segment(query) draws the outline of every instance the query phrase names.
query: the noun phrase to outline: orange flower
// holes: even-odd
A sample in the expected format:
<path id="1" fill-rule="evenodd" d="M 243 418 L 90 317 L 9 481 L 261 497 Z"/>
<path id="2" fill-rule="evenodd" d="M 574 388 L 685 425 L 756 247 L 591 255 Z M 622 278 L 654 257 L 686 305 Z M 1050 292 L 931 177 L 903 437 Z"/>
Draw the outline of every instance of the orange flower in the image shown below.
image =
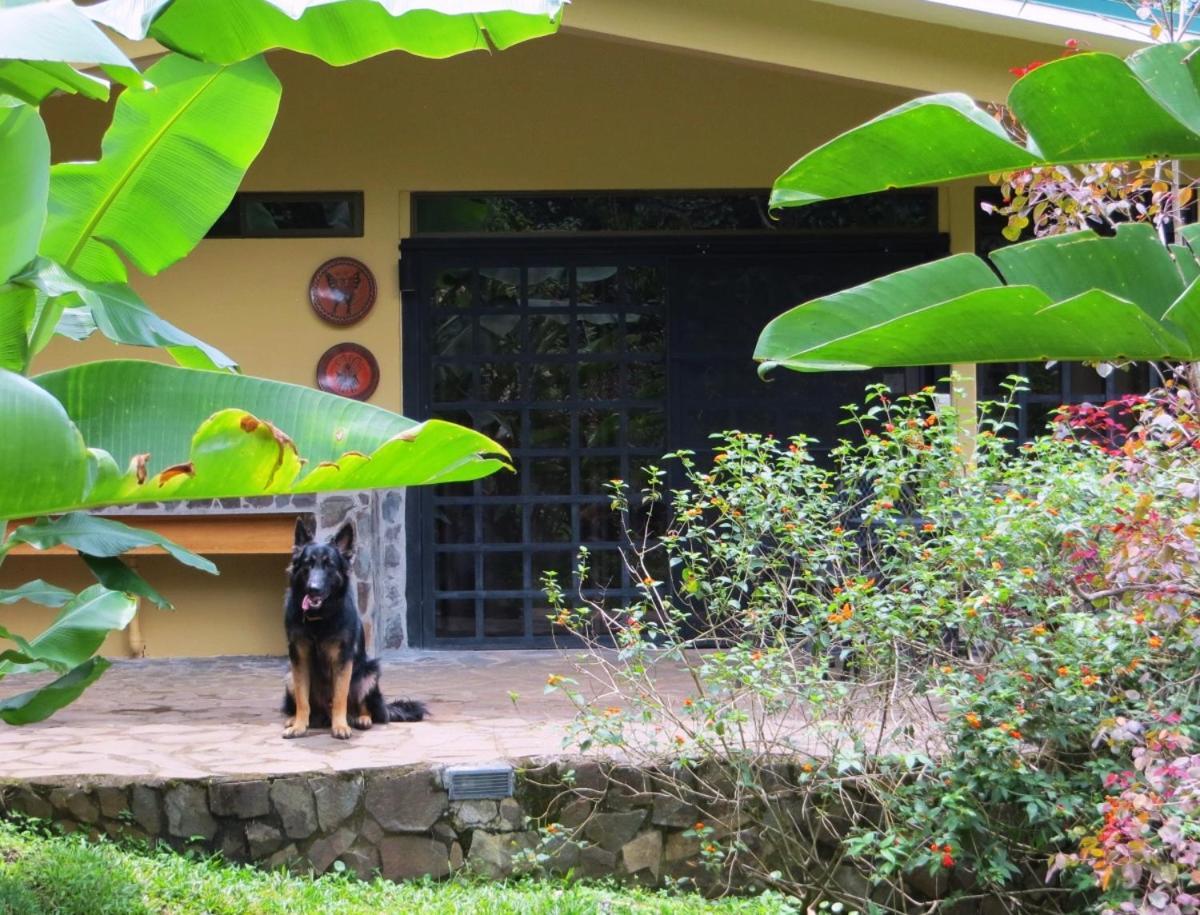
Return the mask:
<path id="1" fill-rule="evenodd" d="M 936 414 L 930 414 L 926 415 L 924 422 L 925 427 L 927 428 L 931 427 L 937 423 L 937 418 Z"/>
<path id="2" fill-rule="evenodd" d="M 796 528 L 796 524 L 788 522 L 784 526 L 785 531 L 794 531 Z"/>
<path id="3" fill-rule="evenodd" d="M 716 463 L 720 463 L 728 459 L 729 455 L 726 453 L 720 453 L 715 456 L 714 460 Z"/>
<path id="4" fill-rule="evenodd" d="M 1031 567 L 1022 567 L 1020 570 L 1022 574 L 1028 577 L 1032 577 L 1036 574 L 1034 569 Z"/>
<path id="5" fill-rule="evenodd" d="M 977 612 L 974 607 L 970 607 L 965 611 L 965 615 L 969 618 L 973 618 L 977 616 Z"/>
<path id="6" fill-rule="evenodd" d="M 1070 675 L 1070 669 L 1066 666 L 1058 666 L 1057 671 L 1058 675 L 1064 677 Z"/>
<path id="7" fill-rule="evenodd" d="M 547 833 L 552 834 L 556 834 L 559 830 L 559 826 L 555 823 L 550 823 L 546 828 Z"/>
<path id="8" fill-rule="evenodd" d="M 1003 562 L 996 560 L 991 563 L 992 569 L 998 571 L 1004 568 Z"/>
<path id="9" fill-rule="evenodd" d="M 877 503 L 877 507 L 884 510 L 889 510 L 894 508 L 894 503 L 889 500 L 883 500 Z"/>
<path id="10" fill-rule="evenodd" d="M 1009 730 L 1009 736 L 1015 739 L 1021 739 L 1021 732 L 1017 729 L 1014 728 Z"/>
<path id="11" fill-rule="evenodd" d="M 1151 636 L 1148 640 L 1148 644 L 1150 648 L 1155 649 L 1162 647 L 1163 642 L 1162 638 L 1158 636 Z"/>
<path id="12" fill-rule="evenodd" d="M 812 773 L 815 767 L 811 763 L 807 763 L 807 762 L 802 764 L 801 768 L 803 772 L 808 773 Z"/>
<path id="13" fill-rule="evenodd" d="M 547 686 L 556 686 L 565 680 L 563 676 L 556 674 L 550 674 L 547 678 Z"/>
<path id="14" fill-rule="evenodd" d="M 698 832 L 705 829 L 705 822 L 699 821 L 693 825 L 693 830 Z"/>
<path id="15" fill-rule="evenodd" d="M 674 739 L 677 744 L 682 746 L 686 741 L 685 737 L 681 734 L 677 734 Z"/>
<path id="16" fill-rule="evenodd" d="M 760 661 L 763 656 L 762 652 L 759 650 L 755 650 L 751 655 L 751 661 Z"/>
<path id="17" fill-rule="evenodd" d="M 954 868 L 955 862 L 951 854 L 946 853 L 942 855 L 941 863 L 944 868 Z"/>
<path id="18" fill-rule="evenodd" d="M 690 708 L 695 704 L 691 698 L 685 698 L 682 703 L 684 707 Z"/>
<path id="19" fill-rule="evenodd" d="M 925 532 L 931 532 L 935 531 L 936 527 L 933 523 L 924 523 L 921 529 Z"/>
<path id="20" fill-rule="evenodd" d="M 965 716 L 965 720 L 968 726 L 973 729 L 978 729 L 981 727 L 982 723 L 979 715 L 973 712 L 968 712 Z"/>
<path id="21" fill-rule="evenodd" d="M 609 717 L 617 715 L 621 713 L 621 708 L 613 706 L 605 709 L 604 714 Z"/>
<path id="22" fill-rule="evenodd" d="M 954 668 L 949 665 L 943 665 L 941 668 L 941 672 L 948 675 L 954 673 Z"/>
<path id="23" fill-rule="evenodd" d="M 844 529 L 840 526 L 835 526 L 832 531 L 835 535 L 839 535 L 844 533 Z"/>
<path id="24" fill-rule="evenodd" d="M 1038 636 L 1045 635 L 1047 630 L 1044 625 L 1039 623 L 1032 628 L 1031 634 Z"/>

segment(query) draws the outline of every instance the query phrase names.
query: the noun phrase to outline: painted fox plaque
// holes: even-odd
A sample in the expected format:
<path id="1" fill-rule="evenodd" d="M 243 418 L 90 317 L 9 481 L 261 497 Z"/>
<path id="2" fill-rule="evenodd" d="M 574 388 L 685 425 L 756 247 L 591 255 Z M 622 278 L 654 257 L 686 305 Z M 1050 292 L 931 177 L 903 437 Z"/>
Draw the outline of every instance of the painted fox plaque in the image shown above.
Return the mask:
<path id="1" fill-rule="evenodd" d="M 350 325 L 360 320 L 371 310 L 376 298 L 376 284 L 374 276 L 366 265 L 354 258 L 338 257 L 327 261 L 317 268 L 310 281 L 309 294 L 311 304 L 315 312 L 325 321 L 339 325 Z"/>

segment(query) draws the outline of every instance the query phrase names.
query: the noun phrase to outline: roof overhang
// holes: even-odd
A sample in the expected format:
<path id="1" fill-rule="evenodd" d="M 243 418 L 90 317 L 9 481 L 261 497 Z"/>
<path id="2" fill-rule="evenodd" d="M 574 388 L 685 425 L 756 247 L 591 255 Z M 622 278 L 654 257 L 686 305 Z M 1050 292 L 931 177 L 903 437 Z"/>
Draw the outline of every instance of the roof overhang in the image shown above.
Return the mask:
<path id="1" fill-rule="evenodd" d="M 1126 54 L 1149 41 L 1148 24 L 1139 20 L 1121 0 L 818 0 L 825 3 L 900 18 L 931 22 L 958 28 L 1061 45 L 1067 38 L 1077 38 L 1098 49 Z"/>

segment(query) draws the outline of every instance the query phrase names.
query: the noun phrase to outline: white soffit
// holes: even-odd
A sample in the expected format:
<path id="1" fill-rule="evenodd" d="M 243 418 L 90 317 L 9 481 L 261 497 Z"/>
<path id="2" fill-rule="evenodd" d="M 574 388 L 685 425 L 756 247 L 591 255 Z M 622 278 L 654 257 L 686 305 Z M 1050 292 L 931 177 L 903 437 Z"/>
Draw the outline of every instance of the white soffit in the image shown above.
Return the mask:
<path id="1" fill-rule="evenodd" d="M 1063 44 L 1067 39 L 1075 38 L 1088 48 L 1125 54 L 1149 42 L 1148 25 L 1059 7 L 1031 0 L 817 0 L 824 3 L 892 17 L 911 19 L 975 31 L 1051 44 Z"/>

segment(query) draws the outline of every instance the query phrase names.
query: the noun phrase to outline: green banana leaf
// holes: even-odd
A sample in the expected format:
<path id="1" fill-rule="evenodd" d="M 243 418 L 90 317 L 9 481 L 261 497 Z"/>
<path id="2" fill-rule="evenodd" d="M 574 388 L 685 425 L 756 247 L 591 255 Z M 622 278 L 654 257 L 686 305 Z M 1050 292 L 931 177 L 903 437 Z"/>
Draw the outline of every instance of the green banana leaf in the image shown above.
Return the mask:
<path id="1" fill-rule="evenodd" d="M 92 657 L 49 684 L 0 700 L 0 720 L 11 725 L 24 725 L 44 720 L 55 712 L 76 700 L 89 685 L 96 681 L 111 664 L 104 658 Z"/>
<path id="2" fill-rule="evenodd" d="M 33 673 L 51 670 L 64 674 L 49 684 L 0 700 L 0 719 L 13 726 L 43 720 L 75 699 L 110 666 L 106 659 L 93 657 L 111 630 L 124 629 L 136 613 L 138 601 L 129 594 L 94 585 L 67 600 L 49 626 L 37 636 L 27 640 L 0 628 L 0 639 L 13 641 L 18 649 L 0 652 L 0 678 L 12 673 Z M 25 598 L 36 599 L 29 585 Z"/>
<path id="3" fill-rule="evenodd" d="M 229 64 L 278 47 L 313 55 L 328 63 L 340 66 L 396 49 L 426 57 L 442 58 L 473 50 L 501 49 L 557 31 L 564 0 L 223 0 L 217 5 L 208 0 L 108 0 L 85 9 L 88 15 L 131 38 L 153 37 L 167 47 L 200 59 Z"/>
<path id="4" fill-rule="evenodd" d="M 0 99 L 0 148 L 3 152 L 3 166 L 0 170 L 0 283 L 4 282 L 28 264 L 36 254 L 38 238 L 46 220 L 50 147 L 45 127 L 36 109 L 22 104 L 8 106 Z"/>
<path id="5" fill-rule="evenodd" d="M 11 604 L 23 600 L 51 607 L 59 607 L 76 596 L 74 592 L 52 585 L 39 578 L 15 588 L 0 590 L 0 604 Z"/>
<path id="6" fill-rule="evenodd" d="M 905 270 L 796 307 L 770 322 L 760 336 L 754 355 L 764 373 L 777 366 L 803 371 L 970 362 L 998 362 L 1060 360 L 1108 361 L 1173 359 L 1190 361 L 1200 359 L 1200 280 L 1184 266 L 1192 257 L 1178 249 L 1187 260 L 1177 263 L 1147 224 L 1121 226 L 1114 237 L 1101 237 L 1090 231 L 1041 238 L 993 252 L 992 259 L 1004 282 L 979 257 L 958 255 Z"/>
<path id="7" fill-rule="evenodd" d="M 27 359 L 41 351 L 56 332 L 77 340 L 85 339 L 97 330 L 115 343 L 165 349 L 182 366 L 196 368 L 237 370 L 236 362 L 216 348 L 176 327 L 153 312 L 126 283 L 87 283 L 46 258 L 38 258 L 31 269 L 13 279 L 18 288 L 26 285 L 41 294 L 41 302 L 36 324 L 28 336 Z M 0 367 L 13 368 L 5 358 L 9 331 L 0 319 Z M 64 315 L 69 309 L 70 314 L 64 323 Z"/>
<path id="8" fill-rule="evenodd" d="M 405 486 L 472 480 L 508 467 L 506 450 L 474 430 L 435 420 L 418 423 L 376 407 L 299 386 L 232 374 L 187 369 L 146 362 L 120 360 L 88 363 L 29 379 L 0 370 L 0 413 L 6 417 L 7 433 L 0 441 L 0 473 L 23 484 L 0 490 L 0 518 L 24 517 L 113 504 Z"/>
<path id="9" fill-rule="evenodd" d="M 104 137 L 100 161 L 56 164 L 51 170 L 49 216 L 39 252 L 86 280 L 96 282 L 125 282 L 127 274 L 117 248 L 143 272 L 154 275 L 191 251 L 230 202 L 247 169 L 264 144 L 277 112 L 281 85 L 261 57 L 226 67 L 168 54 L 145 73 L 155 89 L 124 91 L 118 100 L 111 125 Z"/>
<path id="10" fill-rule="evenodd" d="M 104 79 L 76 70 L 70 63 L 97 65 L 112 78 L 126 85 L 141 87 L 144 83 L 134 65 L 96 25 L 82 9 L 69 0 L 43 0 L 31 3 L 0 4 L 0 93 L 13 96 L 30 105 L 38 105 L 53 92 L 79 93 L 89 98 L 102 100 L 108 97 L 109 85 Z"/>
<path id="11" fill-rule="evenodd" d="M 91 571 L 99 583 L 110 590 L 126 592 L 146 598 L 162 609 L 172 610 L 174 606 L 148 582 L 119 558 L 94 556 L 87 553 L 81 553 L 80 557 Z"/>
<path id="12" fill-rule="evenodd" d="M 33 663 L 0 662 L 0 677 L 15 672 L 30 672 L 50 669 L 65 671 L 82 664 L 95 653 L 111 630 L 121 630 L 129 623 L 137 609 L 137 601 L 128 594 L 109 590 L 101 585 L 94 585 L 77 594 L 61 608 L 52 623 L 40 633 L 21 645 L 22 652 L 34 659 Z"/>
<path id="13" fill-rule="evenodd" d="M 1194 55 L 1200 41 L 1145 47 L 1124 60 L 1106 53 L 1082 53 L 1044 64 L 1019 79 L 1011 90 L 1007 104 L 1028 132 L 1027 143 L 1013 142 L 992 115 L 963 94 L 940 94 L 913 100 L 837 137 L 801 158 L 776 180 L 771 194 L 771 206 L 801 206 L 819 201 L 1016 170 L 1037 165 L 1200 157 L 1200 55 Z"/>
<path id="14" fill-rule="evenodd" d="M 217 574 L 216 566 L 209 560 L 184 548 L 155 532 L 132 527 L 117 521 L 80 512 L 74 512 L 52 519 L 42 518 L 16 528 L 8 537 L 6 547 L 19 543 L 27 544 L 41 550 L 63 545 L 94 557 L 115 557 L 135 548 L 152 546 L 160 548 L 182 564 L 212 574 Z"/>

